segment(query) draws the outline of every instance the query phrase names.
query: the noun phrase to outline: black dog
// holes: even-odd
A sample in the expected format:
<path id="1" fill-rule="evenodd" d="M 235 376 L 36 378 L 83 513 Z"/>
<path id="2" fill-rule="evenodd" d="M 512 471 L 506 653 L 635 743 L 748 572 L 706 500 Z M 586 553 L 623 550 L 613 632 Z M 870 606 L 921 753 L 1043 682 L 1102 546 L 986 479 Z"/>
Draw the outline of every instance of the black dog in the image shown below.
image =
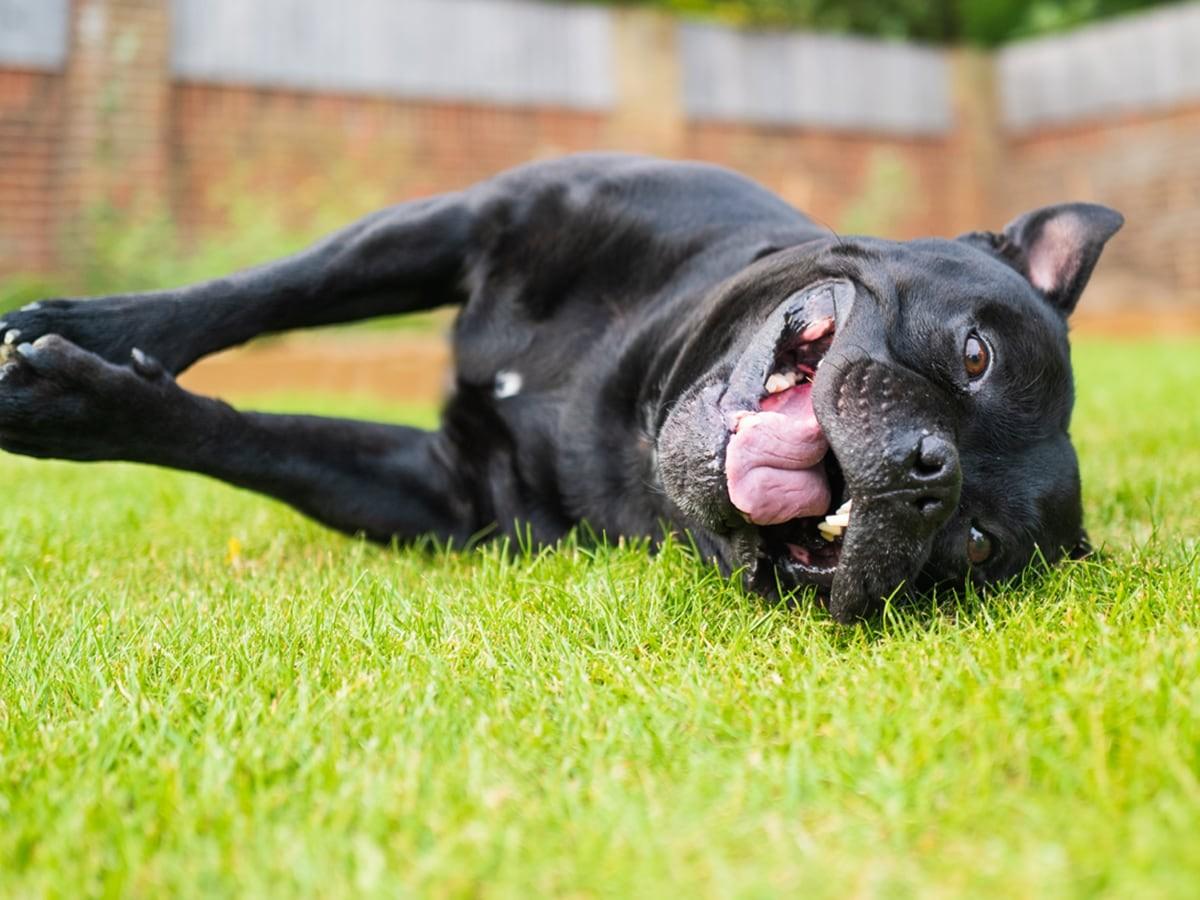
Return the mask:
<path id="1" fill-rule="evenodd" d="M 757 184 L 720 167 L 591 154 L 519 168 L 459 193 L 401 205 L 368 217 L 297 256 L 213 282 L 145 295 L 44 301 L 10 314 L 0 326 L 6 346 L 0 377 L 0 446 L 13 453 L 78 460 L 129 460 L 195 471 L 277 497 L 334 528 L 384 541 L 430 535 L 462 545 L 483 534 L 525 533 L 552 542 L 580 521 L 609 536 L 688 531 L 701 551 L 764 593 L 816 584 L 840 622 L 860 617 L 900 586 L 972 578 L 981 583 L 1012 576 L 1039 553 L 1051 562 L 1083 542 L 1078 467 L 1067 429 L 1074 398 L 1065 323 L 1121 215 L 1104 207 L 1074 203 L 1027 213 L 1002 232 L 903 242 L 832 236 Z M 457 381 L 439 432 L 309 417 L 246 413 L 182 390 L 171 378 L 203 356 L 267 333 L 450 305 L 462 306 L 453 331 Z"/>

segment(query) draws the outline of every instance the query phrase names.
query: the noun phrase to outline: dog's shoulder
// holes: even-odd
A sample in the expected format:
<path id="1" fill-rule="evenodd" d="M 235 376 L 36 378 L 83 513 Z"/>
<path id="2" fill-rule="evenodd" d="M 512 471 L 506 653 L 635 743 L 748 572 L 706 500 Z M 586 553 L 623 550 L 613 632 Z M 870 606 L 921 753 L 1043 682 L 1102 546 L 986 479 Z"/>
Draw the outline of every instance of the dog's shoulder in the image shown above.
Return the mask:
<path id="1" fill-rule="evenodd" d="M 533 228 L 561 223 L 564 212 L 575 226 L 586 225 L 591 218 L 610 221 L 615 217 L 637 218 L 645 227 L 674 231 L 704 228 L 718 230 L 753 223 L 784 225 L 812 224 L 797 210 L 761 184 L 737 172 L 714 164 L 621 153 L 581 153 L 527 164 L 499 174 L 473 189 L 481 225 Z"/>
<path id="2" fill-rule="evenodd" d="M 521 312 L 538 321 L 547 318 L 570 302 L 627 302 L 650 298 L 675 279 L 684 268 L 702 258 L 713 258 L 713 279 L 727 277 L 730 263 L 740 266 L 768 250 L 808 240 L 819 230 L 806 217 L 766 188 L 733 171 L 705 163 L 672 161 L 628 154 L 578 154 L 515 168 L 473 188 L 470 196 L 474 225 L 471 279 L 480 292 L 495 297 L 497 284 L 519 298 Z"/>

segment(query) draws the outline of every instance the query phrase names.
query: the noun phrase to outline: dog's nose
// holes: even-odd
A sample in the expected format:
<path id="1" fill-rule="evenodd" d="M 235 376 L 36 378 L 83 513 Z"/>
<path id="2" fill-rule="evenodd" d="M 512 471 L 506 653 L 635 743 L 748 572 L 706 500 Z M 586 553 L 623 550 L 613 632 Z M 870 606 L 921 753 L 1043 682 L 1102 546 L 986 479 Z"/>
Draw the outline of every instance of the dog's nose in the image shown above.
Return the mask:
<path id="1" fill-rule="evenodd" d="M 946 521 L 957 507 L 961 486 L 961 472 L 957 450 L 953 443 L 941 436 L 926 434 L 918 440 L 907 461 L 907 477 L 910 487 L 917 489 L 914 505 L 922 518 L 936 528 Z"/>

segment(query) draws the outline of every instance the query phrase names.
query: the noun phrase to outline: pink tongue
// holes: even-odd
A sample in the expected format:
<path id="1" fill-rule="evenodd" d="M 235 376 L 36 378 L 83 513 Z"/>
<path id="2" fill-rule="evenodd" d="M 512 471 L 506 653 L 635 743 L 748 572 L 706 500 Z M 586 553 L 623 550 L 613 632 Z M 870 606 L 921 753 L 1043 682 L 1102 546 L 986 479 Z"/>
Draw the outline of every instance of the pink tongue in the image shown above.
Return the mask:
<path id="1" fill-rule="evenodd" d="M 830 505 L 830 490 L 822 462 L 829 446 L 813 412 L 810 383 L 802 383 L 784 392 L 766 397 L 762 402 L 760 411 L 741 414 L 734 424 L 735 431 L 727 445 L 726 456 L 727 487 L 734 506 L 758 525 L 780 524 L 795 518 L 825 515 Z"/>

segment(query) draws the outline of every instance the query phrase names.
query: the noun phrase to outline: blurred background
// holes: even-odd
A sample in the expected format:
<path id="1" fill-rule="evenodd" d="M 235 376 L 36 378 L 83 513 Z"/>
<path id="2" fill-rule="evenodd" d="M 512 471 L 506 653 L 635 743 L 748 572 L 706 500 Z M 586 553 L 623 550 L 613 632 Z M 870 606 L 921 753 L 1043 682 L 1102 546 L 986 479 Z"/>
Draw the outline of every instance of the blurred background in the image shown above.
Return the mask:
<path id="1" fill-rule="evenodd" d="M 381 205 L 461 187 L 521 162 L 583 150 L 615 149 L 718 162 L 751 175 L 832 228 L 901 238 L 999 227 L 1022 210 L 1060 200 L 1095 200 L 1122 210 L 1128 225 L 1109 247 L 1078 316 L 1077 331 L 1124 335 L 1200 333 L 1200 3 L 1154 3 L 1143 0 L 667 0 L 605 4 L 517 0 L 0 0 L 0 310 L 51 295 L 124 291 L 185 283 L 279 256 Z M 363 390 L 421 401 L 435 399 L 442 386 L 444 317 L 434 316 L 268 342 L 202 363 L 184 382 L 198 390 L 225 393 L 254 389 Z"/>

